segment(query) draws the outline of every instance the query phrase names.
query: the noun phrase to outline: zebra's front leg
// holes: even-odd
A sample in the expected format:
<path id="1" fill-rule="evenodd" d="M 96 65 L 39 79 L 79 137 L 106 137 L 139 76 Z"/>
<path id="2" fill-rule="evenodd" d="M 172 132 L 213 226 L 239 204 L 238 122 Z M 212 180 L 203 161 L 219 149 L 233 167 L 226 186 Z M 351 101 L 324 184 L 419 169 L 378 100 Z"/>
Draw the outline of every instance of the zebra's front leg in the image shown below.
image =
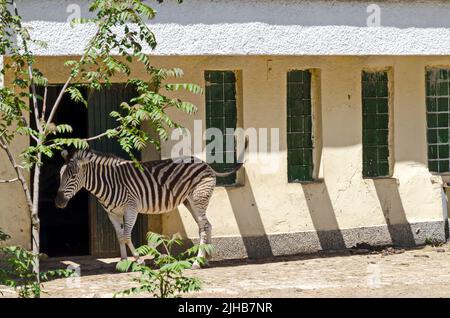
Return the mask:
<path id="1" fill-rule="evenodd" d="M 124 219 L 124 232 L 123 236 L 126 244 L 130 250 L 135 259 L 135 261 L 139 264 L 145 264 L 144 260 L 140 259 L 140 257 L 135 248 L 131 240 L 131 236 L 133 228 L 136 222 L 138 214 L 134 209 L 127 209 L 125 210 Z"/>
<path id="2" fill-rule="evenodd" d="M 116 232 L 116 235 L 119 243 L 120 249 L 121 260 L 123 260 L 127 259 L 126 245 L 125 244 L 124 235 L 123 216 L 110 213 L 108 213 L 108 216 Z"/>

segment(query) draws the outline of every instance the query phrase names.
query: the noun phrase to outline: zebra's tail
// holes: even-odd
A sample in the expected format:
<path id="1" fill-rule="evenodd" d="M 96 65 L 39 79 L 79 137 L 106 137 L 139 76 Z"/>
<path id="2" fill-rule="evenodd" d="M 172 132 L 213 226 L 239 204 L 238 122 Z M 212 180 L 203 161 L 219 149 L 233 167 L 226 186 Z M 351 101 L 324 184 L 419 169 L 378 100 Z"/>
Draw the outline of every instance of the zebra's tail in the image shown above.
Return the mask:
<path id="1" fill-rule="evenodd" d="M 248 147 L 248 136 L 245 137 L 244 149 L 239 158 L 241 159 L 239 161 L 232 170 L 225 172 L 219 172 L 212 169 L 217 177 L 226 177 L 236 172 L 241 169 L 244 164 L 245 161 L 243 160 L 245 152 L 247 151 Z"/>

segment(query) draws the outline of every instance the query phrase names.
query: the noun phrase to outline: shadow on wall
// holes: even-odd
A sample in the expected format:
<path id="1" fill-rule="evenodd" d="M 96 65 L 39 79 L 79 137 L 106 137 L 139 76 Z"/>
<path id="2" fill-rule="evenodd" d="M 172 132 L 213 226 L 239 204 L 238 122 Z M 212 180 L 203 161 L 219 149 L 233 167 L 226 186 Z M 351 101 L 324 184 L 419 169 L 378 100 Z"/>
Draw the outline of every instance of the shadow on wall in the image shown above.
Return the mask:
<path id="1" fill-rule="evenodd" d="M 245 175 L 246 183 L 246 187 L 232 187 L 226 188 L 225 187 L 240 234 L 243 246 L 239 244 L 235 246 L 230 246 L 237 257 L 238 258 L 264 258 L 273 256 L 271 245 L 266 233 L 264 227 L 252 189 L 249 183 L 247 175 Z M 184 240 L 186 244 L 182 247 L 190 247 L 197 241 L 197 237 L 194 239 L 189 239 L 178 208 L 168 213 L 162 215 L 162 223 L 166 225 L 162 228 L 167 228 L 167 224 L 170 224 L 171 233 L 163 233 L 166 235 L 171 235 L 177 232 Z M 214 238 L 214 224 L 212 224 L 213 228 L 213 245 L 215 240 L 220 240 L 220 238 Z M 182 249 L 174 249 L 178 252 L 182 250 Z"/>
<path id="2" fill-rule="evenodd" d="M 177 233 L 184 239 L 188 238 L 187 237 L 187 233 L 183 223 L 183 221 L 180 215 L 180 212 L 178 208 L 177 208 L 169 212 L 161 215 L 162 222 L 161 228 L 159 233 L 164 233 L 162 234 L 170 236 L 173 234 Z M 163 223 L 170 224 L 170 229 L 174 229 L 169 233 L 165 233 L 162 231 L 168 227 L 166 226 L 162 226 L 165 224 Z"/>
<path id="3" fill-rule="evenodd" d="M 226 188 L 227 193 L 232 207 L 233 213 L 237 223 L 245 248 L 247 254 L 249 258 L 255 258 L 270 257 L 274 256 L 270 242 L 265 230 L 251 185 L 246 172 L 245 173 L 245 188 L 240 187 L 236 188 Z"/>
<path id="4" fill-rule="evenodd" d="M 344 238 L 340 230 L 325 181 L 320 183 L 302 184 L 302 188 L 305 196 L 310 216 L 314 227 L 317 232 L 318 239 L 322 250 L 337 250 L 346 248 Z"/>
<path id="5" fill-rule="evenodd" d="M 376 191 L 383 213 L 393 245 L 398 246 L 414 246 L 415 242 L 414 235 L 406 216 L 399 192 L 397 181 L 396 179 L 375 179 L 373 180 Z"/>
<path id="6" fill-rule="evenodd" d="M 271 241 L 266 233 L 251 185 L 245 173 L 246 187 L 226 188 L 227 193 L 244 247 L 240 251 L 240 246 L 230 246 L 230 248 L 236 249 L 235 253 L 239 258 L 247 256 L 251 258 L 265 258 L 272 257 L 276 254 L 272 248 Z M 303 184 L 301 186 L 305 196 L 308 209 L 320 246 L 316 247 L 321 250 L 342 250 L 347 248 L 344 235 L 339 226 L 334 208 L 325 182 L 317 182 L 319 183 Z M 413 232 L 407 219 L 399 193 L 398 185 L 395 179 L 377 179 L 373 180 L 379 202 L 385 219 L 392 244 L 396 246 L 415 246 L 415 240 Z M 187 237 L 183 222 L 178 209 L 165 216 L 164 222 L 169 222 L 172 228 L 185 238 Z M 193 244 L 189 239 L 189 245 Z"/>

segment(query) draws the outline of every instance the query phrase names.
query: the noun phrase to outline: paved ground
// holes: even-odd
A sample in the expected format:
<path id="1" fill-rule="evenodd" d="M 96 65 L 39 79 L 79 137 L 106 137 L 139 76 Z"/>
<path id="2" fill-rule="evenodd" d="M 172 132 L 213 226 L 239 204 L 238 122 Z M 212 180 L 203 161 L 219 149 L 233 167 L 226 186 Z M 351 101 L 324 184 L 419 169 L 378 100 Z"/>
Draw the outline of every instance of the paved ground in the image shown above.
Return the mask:
<path id="1" fill-rule="evenodd" d="M 258 260 L 232 261 L 212 263 L 210 268 L 194 271 L 189 271 L 189 275 L 197 276 L 203 280 L 204 286 L 201 292 L 190 294 L 189 297 L 450 297 L 450 244 L 439 247 L 426 247 L 404 251 L 391 249 L 375 252 L 364 250 L 298 256 Z M 131 281 L 133 274 L 116 273 L 114 269 L 116 259 L 108 259 L 74 258 L 71 262 L 81 265 L 81 277 L 79 281 L 60 279 L 45 283 L 46 297 L 111 297 L 115 291 L 121 290 L 134 285 Z M 66 261 L 52 259 L 45 262 L 44 267 L 71 263 Z M 5 291 L 5 296 L 13 296 L 10 291 Z"/>

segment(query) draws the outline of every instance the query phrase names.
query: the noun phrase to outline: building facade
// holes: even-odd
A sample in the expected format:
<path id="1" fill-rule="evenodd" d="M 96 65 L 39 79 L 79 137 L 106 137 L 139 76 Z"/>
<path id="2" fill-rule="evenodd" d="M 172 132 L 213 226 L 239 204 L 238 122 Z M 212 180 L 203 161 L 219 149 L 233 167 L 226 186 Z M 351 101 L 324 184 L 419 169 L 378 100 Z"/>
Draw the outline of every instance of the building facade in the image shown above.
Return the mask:
<path id="1" fill-rule="evenodd" d="M 424 243 L 428 239 L 445 241 L 448 215 L 445 187 L 449 180 L 450 78 L 450 3 L 443 1 L 381 1 L 377 4 L 364 1 L 307 1 L 231 0 L 217 1 L 195 0 L 178 5 L 174 0 L 154 5 L 158 13 L 156 19 L 150 22 L 158 42 L 156 51 L 147 50 L 154 65 L 161 67 L 180 67 L 184 72 L 183 82 L 199 83 L 206 90 L 204 95 L 181 94 L 182 98 L 192 102 L 200 108 L 193 117 L 173 112 L 173 117 L 190 131 L 194 131 L 195 120 L 201 120 L 203 127 L 277 129 L 278 137 L 270 141 L 268 149 L 250 146 L 250 152 L 266 153 L 266 160 L 248 161 L 241 172 L 217 186 L 207 213 L 212 225 L 216 258 L 264 257 L 353 247 L 358 244 L 411 246 Z M 94 30 L 87 26 L 70 27 L 68 20 L 74 14 L 87 15 L 88 1 L 24 1 L 19 2 L 26 22 L 33 27 L 32 34 L 49 43 L 47 48 L 36 48 L 39 68 L 54 86 L 63 83 L 68 76 L 63 61 L 79 56 L 85 43 Z M 12 235 L 14 242 L 29 246 L 30 225 L 19 185 L 0 185 L 0 227 Z M 172 213 L 149 217 L 145 228 L 168 234 L 179 233 L 185 238 L 197 239 L 198 228 L 188 211 L 182 206 Z M 90 254 L 101 254 L 102 247 L 92 249 L 103 221 L 94 222 L 92 205 L 88 209 Z M 170 140 L 162 144 L 161 158 L 170 157 L 175 141 Z M 150 148 L 140 153 L 143 160 L 155 159 L 160 155 Z M 14 174 L 6 164 L 0 164 L 0 172 Z M 272 172 L 265 169 L 269 162 L 280 163 Z M 29 141 L 16 140 L 15 151 Z M 272 142 L 280 145 L 276 151 L 270 151 Z M 139 77 L 141 72 L 136 64 L 133 74 Z M 113 232 L 104 239 L 115 241 Z M 207 153 L 195 153 L 205 160 Z"/>

